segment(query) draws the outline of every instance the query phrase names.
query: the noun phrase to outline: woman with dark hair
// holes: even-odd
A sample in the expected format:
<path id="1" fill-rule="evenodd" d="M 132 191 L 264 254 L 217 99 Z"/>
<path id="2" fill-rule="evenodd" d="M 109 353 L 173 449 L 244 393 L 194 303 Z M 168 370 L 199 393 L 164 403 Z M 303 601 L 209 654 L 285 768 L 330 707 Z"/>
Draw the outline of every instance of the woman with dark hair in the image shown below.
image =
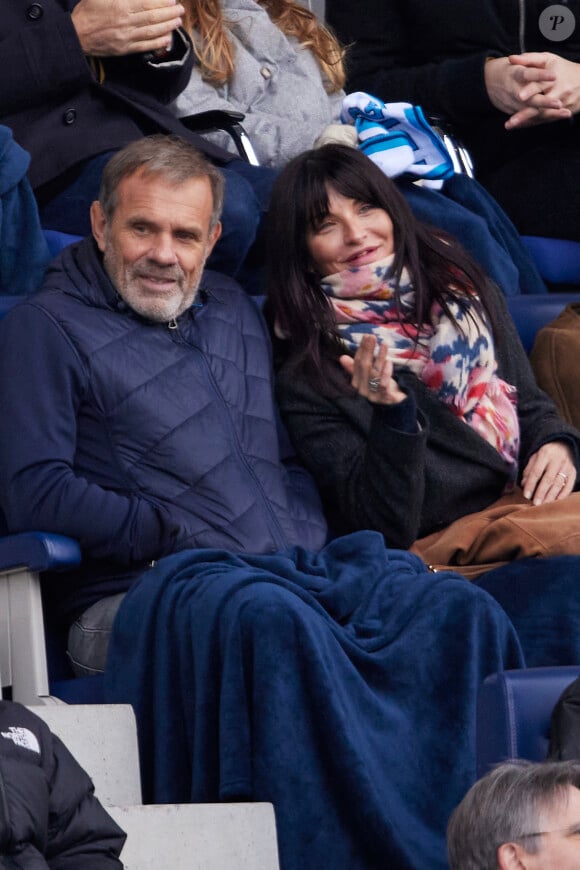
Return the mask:
<path id="1" fill-rule="evenodd" d="M 285 168 L 276 184 L 270 209 L 269 310 L 278 342 L 278 395 L 282 413 L 301 458 L 317 480 L 333 529 L 340 533 L 369 528 L 381 531 L 388 546 L 404 548 L 494 504 L 503 495 L 536 510 L 568 497 L 576 485 L 580 433 L 560 419 L 554 405 L 537 387 L 500 292 L 451 236 L 418 222 L 393 183 L 366 156 L 338 144 L 300 154 Z M 578 552 L 573 543 L 554 552 Z"/>

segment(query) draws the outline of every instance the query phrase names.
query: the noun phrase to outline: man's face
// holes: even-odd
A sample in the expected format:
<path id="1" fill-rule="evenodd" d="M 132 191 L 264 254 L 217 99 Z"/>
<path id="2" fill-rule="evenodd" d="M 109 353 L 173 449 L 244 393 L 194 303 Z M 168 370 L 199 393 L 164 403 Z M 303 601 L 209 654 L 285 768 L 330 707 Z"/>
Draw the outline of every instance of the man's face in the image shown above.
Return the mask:
<path id="1" fill-rule="evenodd" d="M 519 853 L 517 857 L 520 863 L 501 865 L 528 870 L 578 870 L 580 866 L 580 790 L 569 785 L 565 800 L 556 802 L 552 809 L 539 813 L 538 832 L 544 832 L 539 840 L 539 851 L 531 854 L 524 848 L 525 840 L 518 847 Z"/>
<path id="2" fill-rule="evenodd" d="M 177 317 L 191 305 L 195 297 L 205 262 L 221 232 L 220 223 L 209 231 L 213 202 L 210 183 L 207 177 L 193 178 L 178 185 L 171 184 L 160 174 L 145 175 L 141 169 L 122 180 L 117 191 L 117 205 L 108 223 L 99 202 L 92 203 L 91 220 L 94 237 L 103 255 L 105 268 L 119 294 L 134 311 L 154 321 L 167 322 Z"/>

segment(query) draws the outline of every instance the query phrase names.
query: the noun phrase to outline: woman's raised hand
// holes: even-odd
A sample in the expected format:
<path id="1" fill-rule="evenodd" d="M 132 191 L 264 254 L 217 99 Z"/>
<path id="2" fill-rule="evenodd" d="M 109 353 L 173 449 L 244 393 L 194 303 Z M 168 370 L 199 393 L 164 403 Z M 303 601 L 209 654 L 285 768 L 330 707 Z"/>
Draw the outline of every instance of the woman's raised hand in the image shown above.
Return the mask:
<path id="1" fill-rule="evenodd" d="M 393 363 L 387 358 L 388 348 L 385 344 L 380 344 L 375 354 L 377 342 L 374 336 L 367 335 L 362 338 L 361 343 L 354 357 L 342 355 L 339 360 L 346 372 L 351 375 L 351 384 L 356 391 L 374 404 L 392 405 L 400 403 L 406 398 L 406 394 L 400 390 L 397 383 L 393 378 Z"/>

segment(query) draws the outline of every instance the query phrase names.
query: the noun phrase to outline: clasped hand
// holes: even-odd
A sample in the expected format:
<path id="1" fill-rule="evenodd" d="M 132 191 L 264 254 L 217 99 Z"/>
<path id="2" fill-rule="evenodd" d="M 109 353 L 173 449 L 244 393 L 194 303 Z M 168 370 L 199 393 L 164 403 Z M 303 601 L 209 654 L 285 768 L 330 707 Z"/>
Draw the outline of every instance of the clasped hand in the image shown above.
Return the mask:
<path id="1" fill-rule="evenodd" d="M 515 129 L 569 118 L 580 110 L 580 65 L 549 52 L 528 52 L 503 58 L 493 58 L 487 61 L 484 72 L 486 86 L 490 100 L 496 108 L 510 116 L 505 124 L 506 129 Z"/>
<path id="2" fill-rule="evenodd" d="M 400 403 L 406 398 L 406 394 L 400 390 L 397 383 L 393 377 L 393 363 L 387 359 L 388 349 L 387 345 L 381 343 L 375 355 L 376 341 L 375 336 L 365 335 L 354 357 L 343 355 L 338 359 L 346 372 L 351 375 L 351 384 L 356 391 L 374 404 L 392 405 Z"/>
<path id="3" fill-rule="evenodd" d="M 100 57 L 117 56 L 161 50 L 171 45 L 173 31 L 181 25 L 185 8 L 174 0 L 80 0 L 71 13 L 72 20 L 84 53 L 89 56 Z"/>

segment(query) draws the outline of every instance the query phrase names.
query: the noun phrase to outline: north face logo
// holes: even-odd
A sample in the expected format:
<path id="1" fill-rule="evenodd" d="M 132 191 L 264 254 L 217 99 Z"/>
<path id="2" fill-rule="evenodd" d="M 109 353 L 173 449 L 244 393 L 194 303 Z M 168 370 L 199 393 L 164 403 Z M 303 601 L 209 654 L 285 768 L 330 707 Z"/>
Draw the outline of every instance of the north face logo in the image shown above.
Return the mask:
<path id="1" fill-rule="evenodd" d="M 7 732 L 0 732 L 1 736 L 10 740 L 16 745 L 34 752 L 40 755 L 40 746 L 37 737 L 29 729 L 13 726 L 11 726 Z"/>

